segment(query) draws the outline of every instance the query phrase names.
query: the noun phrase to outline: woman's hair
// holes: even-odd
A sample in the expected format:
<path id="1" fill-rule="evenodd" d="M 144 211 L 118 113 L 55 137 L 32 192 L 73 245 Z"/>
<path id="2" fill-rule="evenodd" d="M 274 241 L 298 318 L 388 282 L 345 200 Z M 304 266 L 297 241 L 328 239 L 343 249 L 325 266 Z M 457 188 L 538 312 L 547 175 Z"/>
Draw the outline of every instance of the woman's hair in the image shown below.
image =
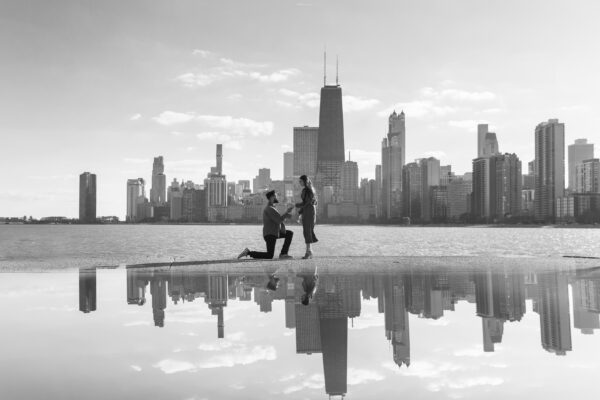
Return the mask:
<path id="1" fill-rule="evenodd" d="M 303 181 L 306 187 L 312 190 L 313 188 L 312 181 L 306 176 L 308 175 L 301 175 L 299 179 Z"/>

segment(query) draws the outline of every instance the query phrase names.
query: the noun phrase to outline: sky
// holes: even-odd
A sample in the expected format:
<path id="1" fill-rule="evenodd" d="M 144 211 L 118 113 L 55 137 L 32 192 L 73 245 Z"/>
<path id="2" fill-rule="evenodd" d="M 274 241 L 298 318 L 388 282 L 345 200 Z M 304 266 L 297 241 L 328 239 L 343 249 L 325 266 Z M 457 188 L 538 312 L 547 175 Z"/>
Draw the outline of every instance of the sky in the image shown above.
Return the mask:
<path id="1" fill-rule="evenodd" d="M 488 123 L 497 134 L 501 152 L 515 152 L 525 164 L 534 157 L 534 126 L 553 117 L 566 123 L 566 143 L 582 137 L 599 144 L 600 115 L 593 112 L 600 104 L 600 54 L 598 50 L 600 3 L 536 0 L 310 1 L 264 0 L 180 1 L 0 0 L 0 167 L 0 216 L 78 216 L 78 175 L 86 170 L 97 174 L 97 215 L 125 216 L 126 180 L 141 177 L 150 181 L 153 157 L 163 155 L 168 183 L 174 178 L 201 182 L 215 162 L 215 144 L 224 144 L 224 172 L 229 180 L 252 179 L 261 167 L 270 167 L 273 180 L 283 178 L 283 152 L 292 150 L 292 127 L 318 124 L 319 90 L 323 83 L 323 49 L 328 51 L 328 83 L 335 82 L 335 58 L 339 55 L 339 79 L 343 92 L 346 152 L 359 164 L 359 176 L 371 178 L 380 159 L 380 146 L 387 129 L 387 117 L 394 109 L 406 111 L 406 161 L 433 155 L 459 174 L 469 171 L 476 152 L 476 123 Z"/>

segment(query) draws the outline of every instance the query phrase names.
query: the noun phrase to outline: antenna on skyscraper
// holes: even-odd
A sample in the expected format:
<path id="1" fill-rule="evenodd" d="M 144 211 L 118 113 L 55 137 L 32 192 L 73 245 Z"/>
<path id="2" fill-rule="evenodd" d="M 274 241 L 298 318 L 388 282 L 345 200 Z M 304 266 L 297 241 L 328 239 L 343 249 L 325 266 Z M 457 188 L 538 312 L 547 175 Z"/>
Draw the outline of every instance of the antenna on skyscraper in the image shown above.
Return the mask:
<path id="1" fill-rule="evenodd" d="M 326 48 L 325 46 L 324 55 L 324 86 L 326 86 Z"/>
<path id="2" fill-rule="evenodd" d="M 339 61 L 339 57 L 340 56 L 336 55 L 336 86 L 339 86 L 339 77 L 338 73 Z"/>

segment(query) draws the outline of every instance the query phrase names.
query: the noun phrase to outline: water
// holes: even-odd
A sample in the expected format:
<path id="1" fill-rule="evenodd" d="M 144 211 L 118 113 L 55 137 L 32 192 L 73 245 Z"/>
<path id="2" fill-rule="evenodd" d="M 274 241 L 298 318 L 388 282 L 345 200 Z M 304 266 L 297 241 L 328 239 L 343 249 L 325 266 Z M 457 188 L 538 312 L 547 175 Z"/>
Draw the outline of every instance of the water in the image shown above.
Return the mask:
<path id="1" fill-rule="evenodd" d="M 600 364 L 600 261 L 564 259 L 562 254 L 600 256 L 598 231 L 574 229 L 319 227 L 315 260 L 283 262 L 253 262 L 137 268 L 129 264 L 181 260 L 212 260 L 230 258 L 246 245 L 262 247 L 258 226 L 0 226 L 0 314 L 4 323 L 0 333 L 0 399 L 94 399 L 117 398 L 142 399 L 316 399 L 343 394 L 347 399 L 414 398 L 562 399 L 568 396 L 592 397 Z M 307 306 L 301 304 L 302 296 L 314 280 L 317 286 Z M 302 253 L 302 243 L 294 244 L 292 254 Z M 275 291 L 265 289 L 269 281 L 277 283 Z"/>
<path id="2" fill-rule="evenodd" d="M 260 226 L 170 225 L 70 226 L 56 225 L 0 225 L 0 270 L 43 270 L 167 261 L 198 260 L 211 260 L 235 257 L 246 246 L 259 249 L 264 249 Z M 539 256 L 543 257 L 569 255 L 600 256 L 600 229 L 487 228 L 483 227 L 463 228 L 377 227 L 371 226 L 317 226 L 317 232 L 320 242 L 315 245 L 315 254 L 331 256 L 358 256 L 371 255 L 390 256 L 405 255 L 450 256 Z M 301 226 L 290 226 L 295 233 L 291 249 L 291 255 L 302 256 L 304 251 Z"/>

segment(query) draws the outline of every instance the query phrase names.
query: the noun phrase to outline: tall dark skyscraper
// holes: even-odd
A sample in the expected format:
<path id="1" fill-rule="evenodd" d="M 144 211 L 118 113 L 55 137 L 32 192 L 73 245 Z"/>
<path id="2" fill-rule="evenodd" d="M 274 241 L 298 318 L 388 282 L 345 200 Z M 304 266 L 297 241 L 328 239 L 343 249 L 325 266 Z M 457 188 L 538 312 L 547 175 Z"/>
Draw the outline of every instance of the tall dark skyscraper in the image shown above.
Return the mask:
<path id="1" fill-rule="evenodd" d="M 334 190 L 334 196 L 339 196 L 341 181 L 341 167 L 345 160 L 344 139 L 343 111 L 342 102 L 342 90 L 336 75 L 336 85 L 327 85 L 325 79 L 324 86 L 321 90 L 320 103 L 319 124 L 319 128 L 317 152 L 317 167 L 316 182 L 319 189 L 328 186 L 332 186 Z"/>
<path id="2" fill-rule="evenodd" d="M 166 203 L 166 177 L 164 174 L 164 166 L 163 157 L 159 156 L 154 158 L 153 164 L 152 177 L 152 186 L 150 192 L 150 201 L 152 205 L 160 205 Z"/>
<path id="3" fill-rule="evenodd" d="M 535 196 L 534 200 L 535 218 L 539 221 L 543 221 L 554 222 L 556 215 L 556 208 L 557 198 L 564 196 L 565 184 L 565 123 L 560 123 L 558 119 L 551 119 L 546 122 L 539 123 L 535 130 Z"/>
<path id="4" fill-rule="evenodd" d="M 79 223 L 94 223 L 96 220 L 96 175 L 88 172 L 85 172 L 80 175 L 79 188 Z"/>
<path id="5" fill-rule="evenodd" d="M 96 268 L 85 269 L 87 268 L 80 268 L 79 273 L 79 310 L 85 313 L 89 313 L 96 310 Z"/>

